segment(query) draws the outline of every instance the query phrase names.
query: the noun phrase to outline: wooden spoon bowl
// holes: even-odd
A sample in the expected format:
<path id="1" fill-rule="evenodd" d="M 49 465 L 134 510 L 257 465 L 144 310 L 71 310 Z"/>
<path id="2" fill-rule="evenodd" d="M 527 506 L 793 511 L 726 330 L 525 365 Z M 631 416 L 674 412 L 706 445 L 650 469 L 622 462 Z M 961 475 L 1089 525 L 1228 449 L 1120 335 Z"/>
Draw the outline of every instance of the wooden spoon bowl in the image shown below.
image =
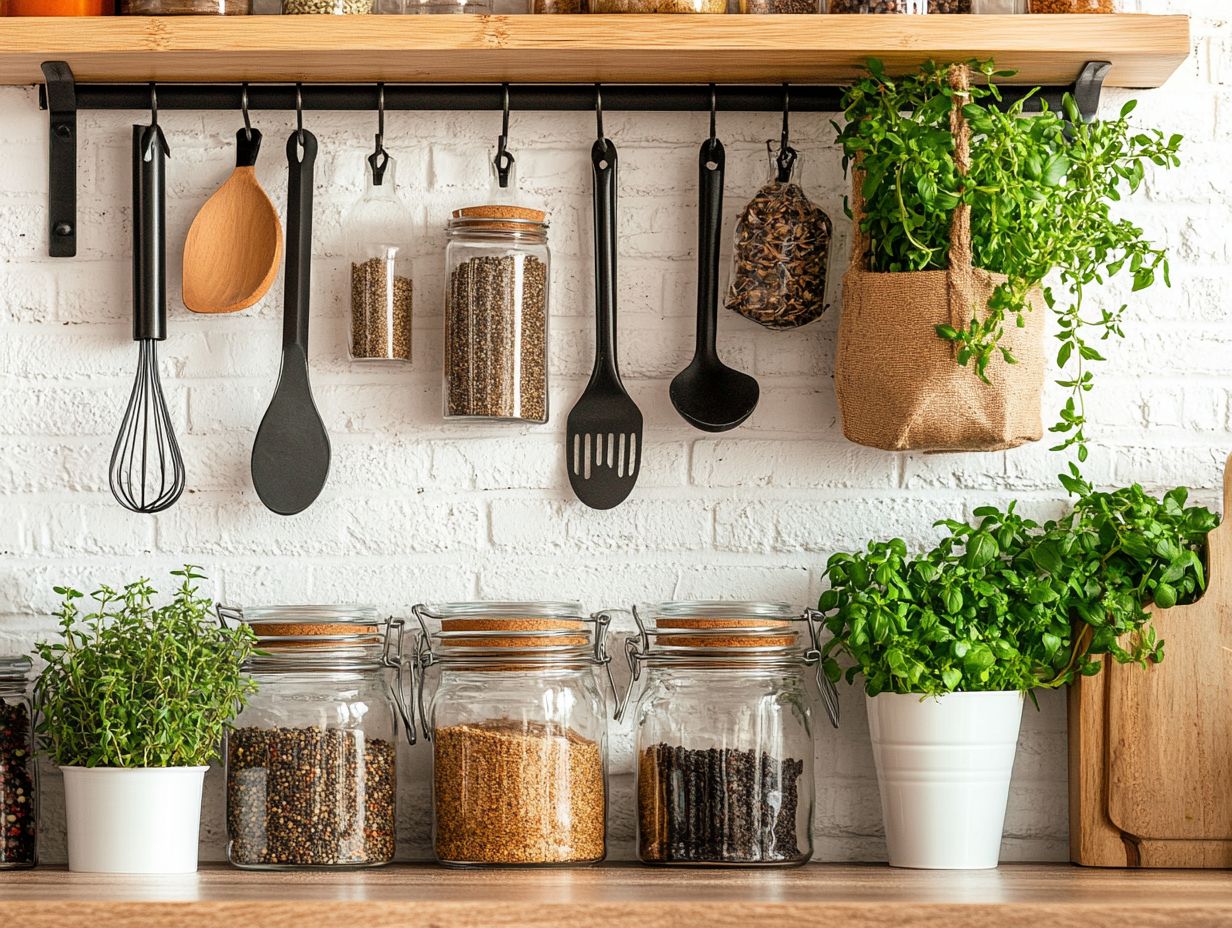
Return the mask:
<path id="1" fill-rule="evenodd" d="M 241 129 L 237 134 L 237 165 L 228 179 L 204 204 L 194 219 L 185 242 L 183 265 L 183 300 L 189 310 L 199 313 L 230 313 L 249 308 L 264 296 L 274 281 L 282 258 L 283 234 L 277 210 L 256 178 L 254 168 L 261 142 L 261 134 L 256 130 Z"/>

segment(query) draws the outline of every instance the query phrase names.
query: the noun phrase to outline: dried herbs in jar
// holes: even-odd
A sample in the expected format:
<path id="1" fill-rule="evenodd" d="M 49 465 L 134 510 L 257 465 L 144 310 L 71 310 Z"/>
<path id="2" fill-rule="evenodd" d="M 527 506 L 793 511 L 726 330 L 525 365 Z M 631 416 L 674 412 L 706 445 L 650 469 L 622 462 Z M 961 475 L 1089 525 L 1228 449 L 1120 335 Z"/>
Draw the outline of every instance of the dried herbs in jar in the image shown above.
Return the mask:
<path id="1" fill-rule="evenodd" d="M 827 307 L 825 299 L 827 269 L 833 225 L 827 213 L 810 201 L 792 175 L 798 163 L 794 151 L 786 149 L 790 156 L 778 155 L 773 175 L 741 212 L 737 222 L 731 281 L 725 304 L 727 308 L 771 329 L 797 328 L 819 318 Z"/>

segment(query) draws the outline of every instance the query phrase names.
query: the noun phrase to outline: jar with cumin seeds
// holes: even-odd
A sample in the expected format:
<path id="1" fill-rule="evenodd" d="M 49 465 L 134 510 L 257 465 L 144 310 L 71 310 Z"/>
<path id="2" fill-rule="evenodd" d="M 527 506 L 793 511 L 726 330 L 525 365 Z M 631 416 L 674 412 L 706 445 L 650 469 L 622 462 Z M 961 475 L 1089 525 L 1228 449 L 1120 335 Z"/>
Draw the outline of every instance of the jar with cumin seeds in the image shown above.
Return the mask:
<path id="1" fill-rule="evenodd" d="M 256 634 L 258 652 L 244 668 L 260 687 L 237 718 L 225 744 L 228 861 L 243 869 L 360 868 L 390 863 L 395 852 L 398 741 L 401 733 L 413 744 L 416 733 L 403 685 L 402 620 L 381 618 L 373 607 L 299 605 L 241 609 L 219 605 L 220 621 L 246 621 Z"/>
<path id="2" fill-rule="evenodd" d="M 813 854 L 814 756 L 814 693 L 819 690 L 833 724 L 838 725 L 837 696 L 820 668 L 816 614 L 779 603 L 711 601 L 707 602 L 671 602 L 633 610 L 640 634 L 625 640 L 632 677 L 617 717 L 631 710 L 635 726 L 638 848 L 641 861 L 652 864 L 766 866 L 805 864 Z"/>
<path id="3" fill-rule="evenodd" d="M 447 226 L 444 382 L 444 417 L 545 423 L 549 418 L 547 345 L 548 341 L 550 255 L 547 240 L 548 221 L 545 212 L 518 205 L 490 205 L 455 210 Z"/>
<path id="4" fill-rule="evenodd" d="M 607 617 L 588 617 L 576 603 L 506 603 L 492 602 L 415 606 L 421 629 L 416 648 L 421 721 L 433 745 L 433 827 L 435 854 L 441 863 L 457 867 L 585 865 L 601 861 L 606 855 L 607 780 L 606 776 L 607 704 L 598 677 L 600 668 L 608 670 Z M 425 697 L 425 678 L 430 678 L 432 692 Z"/>
<path id="5" fill-rule="evenodd" d="M 411 360 L 413 283 L 404 244 L 409 237 L 409 209 L 396 191 L 396 161 L 381 148 L 367 159 L 365 193 L 344 216 L 343 227 L 347 232 L 350 263 L 350 333 L 348 352 L 352 361 L 391 361 L 406 362 Z"/>
<path id="6" fill-rule="evenodd" d="M 37 864 L 37 842 L 39 785 L 33 728 L 34 713 L 29 691 L 31 660 L 24 656 L 0 658 L 0 870 L 32 868 Z"/>

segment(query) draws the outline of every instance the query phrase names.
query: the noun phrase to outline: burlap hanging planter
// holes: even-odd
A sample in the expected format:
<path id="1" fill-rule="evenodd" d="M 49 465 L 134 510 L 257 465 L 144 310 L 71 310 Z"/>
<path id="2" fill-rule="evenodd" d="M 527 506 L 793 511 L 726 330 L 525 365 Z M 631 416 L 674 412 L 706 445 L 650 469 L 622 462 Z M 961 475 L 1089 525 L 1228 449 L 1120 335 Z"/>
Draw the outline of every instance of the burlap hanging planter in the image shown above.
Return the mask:
<path id="1" fill-rule="evenodd" d="M 868 240 L 859 225 L 863 218 L 862 173 L 857 166 L 853 173 L 854 234 L 851 263 L 844 279 L 843 309 L 839 329 L 835 378 L 845 437 L 856 443 L 885 450 L 945 452 L 1003 450 L 1041 439 L 1043 429 L 1040 412 L 1045 370 L 1044 339 L 1045 307 L 1041 291 L 1032 291 L 1023 329 L 1009 319 L 1001 343 L 1019 362 L 1011 366 L 997 358 L 987 366 L 988 384 L 978 378 L 972 367 L 956 364 L 956 347 L 936 334 L 936 325 L 948 324 L 959 330 L 967 326 L 975 314 L 985 312 L 990 295 L 1007 277 L 973 267 L 969 206 L 959 205 L 952 218 L 948 270 L 880 274 L 867 269 Z M 961 96 L 956 96 L 951 121 L 958 172 L 965 175 L 970 163 L 969 130 L 961 111 Z M 952 87 L 965 91 L 968 77 L 965 67 L 951 71 Z"/>

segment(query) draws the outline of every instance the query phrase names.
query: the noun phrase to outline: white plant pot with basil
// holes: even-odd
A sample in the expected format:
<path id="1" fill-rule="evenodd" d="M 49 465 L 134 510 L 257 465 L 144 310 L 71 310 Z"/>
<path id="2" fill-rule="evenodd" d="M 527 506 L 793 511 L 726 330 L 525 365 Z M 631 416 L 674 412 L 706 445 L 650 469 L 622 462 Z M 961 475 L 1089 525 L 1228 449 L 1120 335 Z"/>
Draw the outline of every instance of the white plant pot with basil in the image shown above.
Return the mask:
<path id="1" fill-rule="evenodd" d="M 870 542 L 862 552 L 833 554 L 825 570 L 829 585 L 818 603 L 830 638 L 821 645 L 821 660 L 831 681 L 863 679 L 873 753 L 878 775 L 889 860 L 892 866 L 934 869 L 992 868 L 998 864 L 1008 793 L 1025 698 L 1032 690 L 1057 688 L 1098 671 L 1106 654 L 1119 663 L 1146 663 L 1164 658 L 1146 606 L 1165 608 L 1194 601 L 1205 589 L 1203 558 L 1206 536 L 1219 519 L 1203 507 L 1187 507 L 1184 488 L 1154 498 L 1137 486 L 1098 494 L 1073 471 L 1061 481 L 1077 500 L 1065 516 L 1043 525 L 992 507 L 976 507 L 972 524 L 943 520 L 945 535 L 933 548 L 912 557 L 902 539 Z"/>
<path id="2" fill-rule="evenodd" d="M 69 870 L 86 872 L 164 874 L 196 871 L 203 778 L 225 732 L 254 686 L 239 669 L 253 648 L 248 626 L 227 629 L 211 617 L 211 600 L 199 596 L 195 582 L 203 577 L 189 567 L 172 573 L 180 583 L 170 603 L 154 606 L 155 590 L 143 579 L 116 591 L 104 586 L 92 595 L 95 607 L 84 615 L 79 607 L 81 592 L 60 586 L 59 639 L 37 644 L 37 654 L 46 664 L 35 687 L 40 743 L 64 774 Z"/>
<path id="3" fill-rule="evenodd" d="M 1023 706 L 1023 694 L 1017 691 L 952 693 L 937 697 L 890 693 L 866 697 L 869 727 L 881 799 L 889 863 L 897 867 L 931 869 L 989 869 L 998 866 L 1004 819 Z"/>

